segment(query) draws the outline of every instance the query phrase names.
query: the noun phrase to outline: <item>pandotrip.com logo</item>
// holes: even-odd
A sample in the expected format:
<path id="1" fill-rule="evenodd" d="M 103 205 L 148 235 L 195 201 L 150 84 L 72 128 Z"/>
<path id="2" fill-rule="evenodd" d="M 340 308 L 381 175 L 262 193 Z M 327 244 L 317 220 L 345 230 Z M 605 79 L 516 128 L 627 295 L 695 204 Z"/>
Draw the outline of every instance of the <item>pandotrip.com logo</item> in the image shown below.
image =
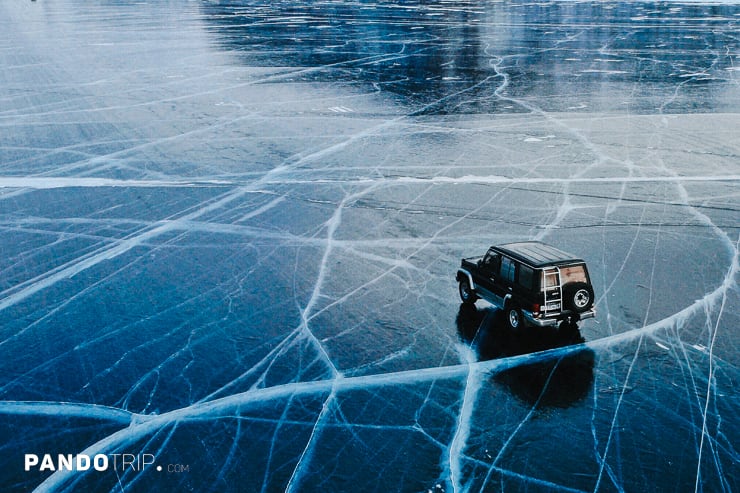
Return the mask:
<path id="1" fill-rule="evenodd" d="M 117 453 L 113 454 L 97 454 L 92 456 L 84 454 L 24 454 L 24 471 L 53 472 L 61 471 L 80 472 L 86 472 L 95 471 L 99 472 L 114 471 L 119 473 L 126 472 L 142 472 L 152 468 L 158 472 L 179 473 L 189 472 L 189 465 L 181 464 L 158 464 L 154 455 L 146 453 L 140 454 Z"/>

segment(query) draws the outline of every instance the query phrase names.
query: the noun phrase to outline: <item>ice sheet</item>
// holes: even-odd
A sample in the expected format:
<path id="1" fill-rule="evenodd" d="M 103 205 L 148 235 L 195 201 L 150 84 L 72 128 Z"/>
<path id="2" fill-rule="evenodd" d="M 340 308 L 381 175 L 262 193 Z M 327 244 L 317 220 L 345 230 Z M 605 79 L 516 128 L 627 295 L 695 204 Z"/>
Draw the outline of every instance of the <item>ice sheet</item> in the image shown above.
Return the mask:
<path id="1" fill-rule="evenodd" d="M 738 219 L 740 174 L 739 6 L 736 2 L 194 2 L 80 2 L 41 0 L 0 4 L 0 329 L 0 490 L 9 491 L 734 491 L 738 490 Z M 597 317 L 569 330 L 508 331 L 496 310 L 480 300 L 476 307 L 460 305 L 454 276 L 461 257 L 481 255 L 490 244 L 538 239 L 587 259 L 597 298 Z M 24 469 L 25 454 L 153 457 L 155 462 L 84 471 Z"/>

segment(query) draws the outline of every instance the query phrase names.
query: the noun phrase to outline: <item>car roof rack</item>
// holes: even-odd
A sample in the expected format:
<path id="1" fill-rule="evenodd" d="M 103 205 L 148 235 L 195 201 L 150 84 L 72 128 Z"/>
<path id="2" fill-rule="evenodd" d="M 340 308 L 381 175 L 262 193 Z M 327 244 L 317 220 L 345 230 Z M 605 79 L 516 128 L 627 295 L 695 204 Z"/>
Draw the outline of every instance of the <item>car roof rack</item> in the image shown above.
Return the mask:
<path id="1" fill-rule="evenodd" d="M 583 260 L 559 249 L 537 241 L 522 242 L 510 243 L 502 245 L 494 246 L 493 249 L 510 256 L 515 259 L 535 267 L 542 267 L 552 265 L 557 265 L 566 263 L 583 262 Z"/>

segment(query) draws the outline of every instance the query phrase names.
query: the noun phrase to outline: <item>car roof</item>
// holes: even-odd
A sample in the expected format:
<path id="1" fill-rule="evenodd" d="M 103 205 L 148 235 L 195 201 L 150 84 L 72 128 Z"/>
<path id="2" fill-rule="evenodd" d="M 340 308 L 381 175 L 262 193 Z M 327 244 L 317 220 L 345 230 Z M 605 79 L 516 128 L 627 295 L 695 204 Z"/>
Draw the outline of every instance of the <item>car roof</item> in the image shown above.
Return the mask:
<path id="1" fill-rule="evenodd" d="M 584 262 L 583 259 L 579 258 L 552 246 L 536 241 L 510 243 L 491 247 L 493 249 L 532 266 L 533 267 L 544 267 L 552 265 L 558 265 L 567 263 Z"/>

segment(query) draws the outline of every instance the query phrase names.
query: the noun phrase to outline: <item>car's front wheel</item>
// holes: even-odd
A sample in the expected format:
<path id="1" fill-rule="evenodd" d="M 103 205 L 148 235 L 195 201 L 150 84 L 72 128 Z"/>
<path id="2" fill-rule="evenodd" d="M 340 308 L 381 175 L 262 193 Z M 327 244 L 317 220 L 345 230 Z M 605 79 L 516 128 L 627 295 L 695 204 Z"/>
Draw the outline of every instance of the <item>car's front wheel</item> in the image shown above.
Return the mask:
<path id="1" fill-rule="evenodd" d="M 464 278 L 459 281 L 459 293 L 461 300 L 465 303 L 473 303 L 477 300 L 477 296 L 471 287 L 467 279 Z"/>

